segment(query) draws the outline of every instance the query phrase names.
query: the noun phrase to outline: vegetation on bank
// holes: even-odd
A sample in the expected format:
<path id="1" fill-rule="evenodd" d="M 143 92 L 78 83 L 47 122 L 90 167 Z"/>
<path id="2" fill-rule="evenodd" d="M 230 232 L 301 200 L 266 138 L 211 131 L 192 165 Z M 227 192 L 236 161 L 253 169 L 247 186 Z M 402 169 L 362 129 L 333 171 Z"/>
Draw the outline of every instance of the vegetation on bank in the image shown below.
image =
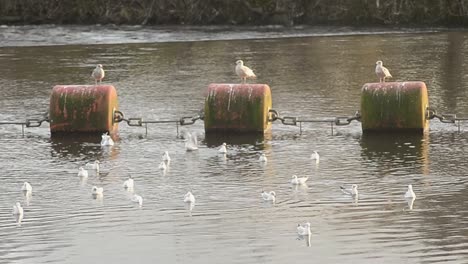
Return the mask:
<path id="1" fill-rule="evenodd" d="M 277 24 L 288 25 L 303 24 L 374 25 L 411 25 L 462 26 L 468 24 L 468 0 L 0 0 L 0 24 L 135 24 L 150 25 L 173 24 L 208 25 L 254 25 Z"/>

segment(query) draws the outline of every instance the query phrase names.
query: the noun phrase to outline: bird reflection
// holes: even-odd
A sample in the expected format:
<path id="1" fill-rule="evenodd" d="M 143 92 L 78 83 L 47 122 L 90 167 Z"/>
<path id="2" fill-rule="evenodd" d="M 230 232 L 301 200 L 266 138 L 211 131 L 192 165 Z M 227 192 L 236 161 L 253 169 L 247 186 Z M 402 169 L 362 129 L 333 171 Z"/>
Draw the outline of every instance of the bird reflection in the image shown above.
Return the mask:
<path id="1" fill-rule="evenodd" d="M 412 210 L 413 209 L 413 205 L 416 198 L 414 197 L 409 197 L 404 199 L 406 200 L 406 201 L 408 205 L 409 210 Z"/>
<path id="2" fill-rule="evenodd" d="M 298 235 L 297 238 L 297 240 L 304 240 L 306 242 L 306 246 L 309 247 L 311 246 L 311 236 L 309 235 Z"/>
<path id="3" fill-rule="evenodd" d="M 30 202 L 32 198 L 32 192 L 28 191 L 23 191 L 22 194 L 23 192 L 24 202 L 26 206 L 29 206 L 30 204 Z"/>

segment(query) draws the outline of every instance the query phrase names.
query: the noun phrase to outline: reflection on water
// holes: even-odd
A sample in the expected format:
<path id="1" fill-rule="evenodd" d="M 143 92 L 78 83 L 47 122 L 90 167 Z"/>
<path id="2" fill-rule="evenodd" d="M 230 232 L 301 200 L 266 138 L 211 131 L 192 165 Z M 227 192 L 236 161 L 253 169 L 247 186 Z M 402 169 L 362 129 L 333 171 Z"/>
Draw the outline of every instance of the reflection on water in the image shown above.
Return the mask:
<path id="1" fill-rule="evenodd" d="M 68 135 L 50 138 L 48 127 L 28 128 L 24 138 L 20 127 L 0 126 L 0 183 L 0 263 L 94 263 L 98 262 L 127 263 L 138 257 L 138 263 L 217 263 L 221 262 L 248 263 L 309 263 L 311 259 L 321 263 L 353 262 L 360 263 L 429 263 L 438 262 L 465 263 L 468 254 L 468 201 L 465 197 L 468 190 L 465 155 L 468 150 L 468 134 L 463 126 L 460 134 L 456 127 L 431 120 L 431 130 L 426 134 L 362 134 L 358 123 L 337 127 L 332 135 L 328 124 L 304 123 L 300 134 L 299 128 L 274 123 L 272 131 L 264 136 L 247 136 L 216 134 L 204 135 L 202 122 L 182 127 L 180 132 L 195 132 L 199 139 L 199 149 L 188 153 L 174 125 L 154 124 L 149 129 L 130 127 L 121 122 L 114 147 L 100 147 L 101 135 Z M 207 86 L 214 82 L 239 82 L 234 69 L 236 59 L 243 59 L 258 75 L 257 82 L 269 84 L 272 89 L 273 105 L 284 116 L 326 118 L 351 114 L 358 110 L 361 84 L 376 80 L 374 69 L 375 61 L 381 58 L 391 69 L 396 81 L 423 80 L 428 85 L 431 107 L 466 116 L 468 107 L 465 67 L 468 34 L 464 32 L 427 34 L 360 35 L 250 40 L 158 43 L 109 45 L 81 45 L 14 47 L 0 47 L 0 120 L 21 120 L 39 115 L 48 105 L 50 90 L 55 84 L 87 84 L 91 71 L 98 62 L 107 70 L 104 82 L 113 84 L 118 91 L 120 108 L 126 117 L 141 117 L 147 120 L 177 120 L 182 116 L 192 116 L 202 109 Z M 78 178 L 78 167 L 100 160 L 100 173 L 90 170 L 87 179 Z M 296 225 L 310 221 L 312 235 L 303 240 L 297 240 Z M 18 201 L 23 203 L 25 212 L 20 227 L 11 213 L 12 205 Z M 359 201 L 342 193 L 339 186 L 359 185 Z M 198 201 L 192 209 L 182 202 L 187 190 L 193 190 Z M 264 203 L 260 195 L 262 190 L 276 191 L 276 204 Z M 34 197 L 23 196 L 19 189 L 25 180 L 34 186 Z M 172 160 L 166 170 L 157 169 L 164 151 L 169 151 Z M 310 177 L 306 185 L 290 185 L 293 174 Z M 409 184 L 413 185 L 418 201 L 406 201 L 404 195 Z M 132 194 L 121 186 L 130 175 L 136 181 Z M 91 186 L 103 187 L 105 198 L 93 199 Z M 144 197 L 144 204 L 141 208 L 130 200 L 133 192 Z M 226 155 L 218 154 L 218 148 L 225 141 L 228 147 Z M 314 151 L 320 152 L 320 164 L 310 158 Z M 262 152 L 266 154 L 268 162 L 258 162 Z"/>

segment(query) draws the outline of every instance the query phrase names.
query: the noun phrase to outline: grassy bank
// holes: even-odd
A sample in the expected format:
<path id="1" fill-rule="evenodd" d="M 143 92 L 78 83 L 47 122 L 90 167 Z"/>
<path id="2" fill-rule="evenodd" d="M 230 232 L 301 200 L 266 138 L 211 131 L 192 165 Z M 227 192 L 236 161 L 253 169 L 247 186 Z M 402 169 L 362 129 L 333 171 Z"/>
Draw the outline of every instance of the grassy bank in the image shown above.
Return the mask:
<path id="1" fill-rule="evenodd" d="M 461 26 L 468 25 L 468 0 L 0 0 L 0 24 L 111 24 L 141 24 L 145 25 L 174 24 L 208 25 L 212 24 L 245 25 L 280 24 L 284 25 L 309 24 L 374 25 L 404 25 Z"/>

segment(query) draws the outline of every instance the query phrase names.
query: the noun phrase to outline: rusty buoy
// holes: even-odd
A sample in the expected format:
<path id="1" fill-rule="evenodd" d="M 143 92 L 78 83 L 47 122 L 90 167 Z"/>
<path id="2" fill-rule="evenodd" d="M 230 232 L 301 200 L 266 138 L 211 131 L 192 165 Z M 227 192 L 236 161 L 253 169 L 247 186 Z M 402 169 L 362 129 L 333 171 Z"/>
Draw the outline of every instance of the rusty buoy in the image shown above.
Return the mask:
<path id="1" fill-rule="evenodd" d="M 117 123 L 114 123 L 114 112 L 118 107 L 118 102 L 116 89 L 111 85 L 58 85 L 53 88 L 50 100 L 49 119 L 50 117 L 50 130 L 52 135 L 56 133 L 102 133 L 106 132 L 113 133 L 117 130 Z"/>
<path id="2" fill-rule="evenodd" d="M 271 91 L 269 86 L 265 84 L 222 84 L 214 83 L 209 85 L 205 99 L 204 116 L 205 133 L 215 132 L 234 133 L 263 133 L 267 131 L 271 128 L 271 122 L 269 122 L 269 111 L 272 106 Z"/>
<path id="3" fill-rule="evenodd" d="M 361 122 L 363 132 L 377 131 L 384 132 L 405 132 L 409 131 L 424 132 L 428 130 L 429 122 L 427 115 L 428 101 L 428 94 L 425 82 L 415 81 L 410 82 L 367 83 L 363 85 L 361 93 Z"/>

